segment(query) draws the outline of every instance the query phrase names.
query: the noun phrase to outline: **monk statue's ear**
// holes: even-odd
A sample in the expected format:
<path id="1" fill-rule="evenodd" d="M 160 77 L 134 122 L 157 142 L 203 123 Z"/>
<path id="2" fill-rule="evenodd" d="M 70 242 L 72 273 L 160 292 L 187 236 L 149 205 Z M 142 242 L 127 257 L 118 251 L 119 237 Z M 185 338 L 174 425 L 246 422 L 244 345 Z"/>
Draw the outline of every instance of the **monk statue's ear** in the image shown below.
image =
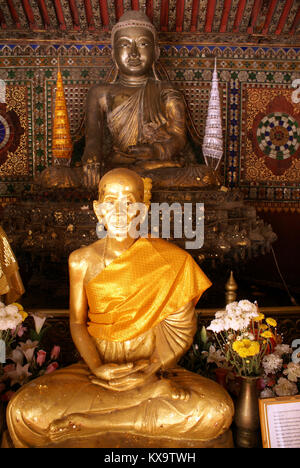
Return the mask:
<path id="1" fill-rule="evenodd" d="M 100 219 L 99 218 L 101 217 L 100 212 L 100 208 L 99 206 L 100 202 L 98 200 L 94 200 L 93 203 L 93 209 L 96 216 L 99 222 Z"/>

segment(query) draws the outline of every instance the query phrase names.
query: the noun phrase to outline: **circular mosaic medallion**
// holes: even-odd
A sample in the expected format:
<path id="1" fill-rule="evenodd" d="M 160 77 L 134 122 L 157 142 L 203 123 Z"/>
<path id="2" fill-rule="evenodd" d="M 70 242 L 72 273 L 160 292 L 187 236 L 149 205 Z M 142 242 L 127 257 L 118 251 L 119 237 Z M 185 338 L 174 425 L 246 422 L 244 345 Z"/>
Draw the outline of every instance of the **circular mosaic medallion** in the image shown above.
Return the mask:
<path id="1" fill-rule="evenodd" d="M 275 112 L 267 115 L 261 120 L 258 126 L 256 136 L 259 147 L 264 154 L 273 159 L 280 160 L 288 159 L 296 153 L 300 145 L 300 128 L 297 122 L 291 115 L 279 112 Z"/>
<path id="2" fill-rule="evenodd" d="M 0 149 L 4 148 L 7 143 L 9 139 L 10 133 L 10 128 L 8 123 L 4 117 L 0 114 Z"/>

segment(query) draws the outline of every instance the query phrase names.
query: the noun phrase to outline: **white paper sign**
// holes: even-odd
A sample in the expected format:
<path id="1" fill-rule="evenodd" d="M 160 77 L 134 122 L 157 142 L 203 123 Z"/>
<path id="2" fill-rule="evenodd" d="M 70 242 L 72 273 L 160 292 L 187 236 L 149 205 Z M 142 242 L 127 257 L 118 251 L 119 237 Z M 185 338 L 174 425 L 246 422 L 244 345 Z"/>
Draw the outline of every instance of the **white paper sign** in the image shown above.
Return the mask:
<path id="1" fill-rule="evenodd" d="M 266 406 L 266 414 L 268 423 L 270 448 L 300 448 L 300 401 L 294 401 L 296 402 L 270 404 Z"/>
<path id="2" fill-rule="evenodd" d="M 0 339 L 0 363 L 4 364 L 6 361 L 6 346 L 4 340 Z"/>

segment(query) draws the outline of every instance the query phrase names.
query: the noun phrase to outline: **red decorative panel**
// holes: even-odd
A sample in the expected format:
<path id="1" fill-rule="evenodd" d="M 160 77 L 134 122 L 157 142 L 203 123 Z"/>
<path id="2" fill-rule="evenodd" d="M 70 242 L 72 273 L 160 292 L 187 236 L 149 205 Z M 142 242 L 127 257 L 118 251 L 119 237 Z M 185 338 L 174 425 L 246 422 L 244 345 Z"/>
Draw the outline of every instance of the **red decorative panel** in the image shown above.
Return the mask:
<path id="1" fill-rule="evenodd" d="M 214 17 L 216 2 L 216 0 L 209 0 L 207 6 L 206 18 L 205 25 L 205 29 L 204 27 L 205 32 L 211 32 L 212 28 L 213 21 Z"/>
<path id="2" fill-rule="evenodd" d="M 103 29 L 108 30 L 109 26 L 109 16 L 108 9 L 107 0 L 99 0 L 100 9 L 101 19 L 103 27 Z"/>
<path id="3" fill-rule="evenodd" d="M 59 24 L 60 29 L 64 30 L 66 29 L 66 25 L 62 8 L 60 0 L 54 0 L 54 4 L 56 12 L 57 17 Z"/>
<path id="4" fill-rule="evenodd" d="M 219 30 L 221 32 L 226 32 L 228 20 L 229 15 L 231 7 L 232 0 L 225 0 L 224 3 L 224 7 Z"/>
<path id="5" fill-rule="evenodd" d="M 29 23 L 30 28 L 32 28 L 32 29 L 36 27 L 33 13 L 29 0 L 22 0 L 23 7 L 27 18 Z"/>
<path id="6" fill-rule="evenodd" d="M 93 13 L 91 2 L 91 0 L 84 0 L 86 15 L 88 25 L 88 29 L 91 30 L 95 29 L 95 27 Z"/>
<path id="7" fill-rule="evenodd" d="M 115 8 L 116 20 L 118 21 L 123 14 L 124 12 L 123 0 L 115 0 Z"/>
<path id="8" fill-rule="evenodd" d="M 12 0 L 7 0 L 7 3 L 13 20 L 17 28 L 21 28 L 21 26 L 20 22 L 19 17 L 15 8 L 14 4 Z"/>
<path id="9" fill-rule="evenodd" d="M 153 0 L 146 0 L 146 13 L 148 17 L 149 17 L 152 22 L 153 22 L 154 9 L 153 4 Z"/>
<path id="10" fill-rule="evenodd" d="M 183 30 L 184 12 L 185 1 L 183 0 L 177 0 L 176 7 L 176 30 L 177 32 L 181 32 Z"/>
<path id="11" fill-rule="evenodd" d="M 239 27 L 241 23 L 246 4 L 246 0 L 240 0 L 238 6 L 234 23 L 233 28 L 233 32 L 237 32 L 239 31 Z"/>
<path id="12" fill-rule="evenodd" d="M 45 0 L 38 0 L 38 5 L 41 15 L 44 26 L 47 29 L 50 25 L 50 21 L 47 9 L 45 4 Z"/>
<path id="13" fill-rule="evenodd" d="M 160 23 L 161 31 L 168 31 L 169 10 L 169 0 L 161 0 L 161 6 L 160 19 Z"/>
<path id="14" fill-rule="evenodd" d="M 282 32 L 283 28 L 288 16 L 294 0 L 286 0 L 286 2 L 280 18 L 276 29 L 275 34 L 279 35 Z"/>
<path id="15" fill-rule="evenodd" d="M 277 0 L 271 0 L 267 15 L 265 21 L 262 32 L 263 34 L 267 34 L 275 9 L 277 5 Z"/>
<path id="16" fill-rule="evenodd" d="M 251 17 L 250 24 L 247 30 L 247 31 L 249 34 L 253 34 L 254 29 L 258 16 L 260 10 L 262 5 L 262 0 L 255 0 L 252 11 Z"/>

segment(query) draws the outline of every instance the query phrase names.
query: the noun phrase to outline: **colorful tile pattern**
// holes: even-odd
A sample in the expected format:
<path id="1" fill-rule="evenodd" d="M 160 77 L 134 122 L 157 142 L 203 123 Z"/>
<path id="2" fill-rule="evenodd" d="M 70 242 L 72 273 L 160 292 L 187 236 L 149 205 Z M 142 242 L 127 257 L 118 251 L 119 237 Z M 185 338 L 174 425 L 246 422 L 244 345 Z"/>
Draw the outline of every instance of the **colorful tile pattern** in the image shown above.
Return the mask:
<path id="1" fill-rule="evenodd" d="M 184 91 L 199 133 L 203 136 L 210 85 L 216 55 L 223 106 L 224 157 L 223 161 L 224 183 L 231 187 L 239 187 L 250 202 L 263 206 L 282 206 L 292 209 L 299 204 L 300 161 L 297 156 L 299 147 L 299 106 L 291 103 L 292 81 L 300 77 L 300 48 L 280 46 L 272 47 L 256 46 L 202 45 L 193 43 L 179 44 L 163 43 L 161 47 L 160 63 L 172 82 Z M 72 134 L 76 136 L 84 113 L 85 98 L 88 88 L 106 77 L 112 70 L 111 51 L 109 44 L 81 44 L 48 45 L 40 44 L 0 44 L 0 78 L 6 81 L 8 92 L 16 88 L 24 91 L 17 112 L 26 130 L 22 147 L 22 161 L 27 161 L 27 166 L 15 173 L 17 165 L 0 165 L 0 197 L 17 196 L 32 180 L 35 174 L 52 163 L 51 144 L 52 119 L 58 57 L 60 62 L 68 106 Z M 276 173 L 266 163 L 266 158 L 271 161 L 288 161 L 292 164 L 281 173 Z M 294 109 L 282 107 L 271 110 L 267 108 L 278 94 Z M 271 133 L 271 125 L 276 117 L 280 118 L 282 135 Z M 4 123 L 0 121 L 0 144 L 6 137 L 2 135 Z M 257 123 L 257 128 L 255 132 L 256 145 L 249 136 Z M 201 12 L 200 0 L 199 21 L 203 20 Z"/>

